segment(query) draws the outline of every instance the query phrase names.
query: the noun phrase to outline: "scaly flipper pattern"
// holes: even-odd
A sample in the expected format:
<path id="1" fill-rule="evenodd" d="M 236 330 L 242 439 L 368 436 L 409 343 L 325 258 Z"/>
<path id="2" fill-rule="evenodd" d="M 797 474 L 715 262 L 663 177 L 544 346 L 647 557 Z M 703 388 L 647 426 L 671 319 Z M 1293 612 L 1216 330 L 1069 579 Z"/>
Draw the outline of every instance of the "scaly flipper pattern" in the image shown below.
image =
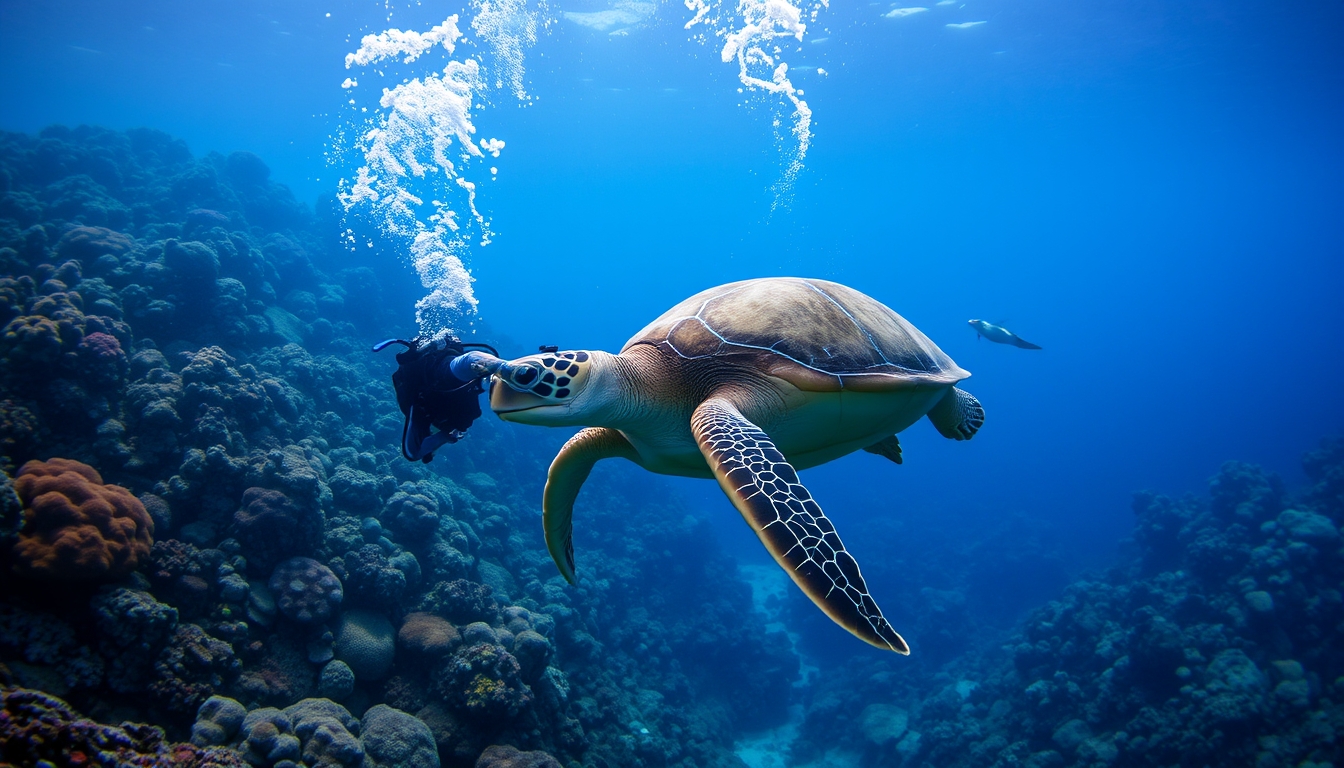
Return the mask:
<path id="1" fill-rule="evenodd" d="M 855 559 L 846 551 L 833 526 L 801 482 L 793 468 L 766 433 L 745 417 L 728 395 L 711 397 L 694 410 L 691 429 L 703 454 L 720 485 L 778 563 L 818 607 L 845 629 L 876 647 L 908 655 L 908 645 L 889 624 L 869 594 Z"/>
<path id="2" fill-rule="evenodd" d="M 576 583 L 572 528 L 573 507 L 580 489 L 596 462 L 605 458 L 621 457 L 635 460 L 637 453 L 621 432 L 606 428 L 587 428 L 574 435 L 561 449 L 550 466 L 543 496 L 543 521 L 546 545 L 559 571 L 570 584 Z"/>
<path id="3" fill-rule="evenodd" d="M 940 401 L 926 415 L 943 437 L 960 441 L 972 439 L 984 423 L 985 412 L 979 401 L 968 392 L 954 387 L 948 391 Z"/>

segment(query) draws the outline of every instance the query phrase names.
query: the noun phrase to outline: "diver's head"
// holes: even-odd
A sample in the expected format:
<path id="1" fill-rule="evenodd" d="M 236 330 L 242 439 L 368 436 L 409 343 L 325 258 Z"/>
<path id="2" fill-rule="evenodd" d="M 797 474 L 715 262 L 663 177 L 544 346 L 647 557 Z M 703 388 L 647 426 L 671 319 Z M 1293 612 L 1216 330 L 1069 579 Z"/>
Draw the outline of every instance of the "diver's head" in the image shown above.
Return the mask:
<path id="1" fill-rule="evenodd" d="M 490 406 L 503 420 L 528 424 L 557 426 L 581 424 L 586 414 L 585 406 L 594 400 L 591 384 L 594 378 L 596 353 L 584 351 L 563 351 L 531 355 L 506 362 L 495 372 L 490 385 Z"/>

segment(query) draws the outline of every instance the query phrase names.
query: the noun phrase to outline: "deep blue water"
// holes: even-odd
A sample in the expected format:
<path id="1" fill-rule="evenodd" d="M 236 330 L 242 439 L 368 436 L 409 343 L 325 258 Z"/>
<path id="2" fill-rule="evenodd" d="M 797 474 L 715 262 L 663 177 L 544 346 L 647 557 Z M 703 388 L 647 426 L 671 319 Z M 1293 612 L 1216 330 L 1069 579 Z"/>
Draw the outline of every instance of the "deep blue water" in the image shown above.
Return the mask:
<path id="1" fill-rule="evenodd" d="M 1300 454 L 1344 426 L 1344 353 L 1338 308 L 1344 269 L 1344 5 L 1318 0 L 1281 6 L 1220 2 L 973 0 L 901 18 L 881 17 L 896 5 L 832 3 L 786 55 L 814 113 L 814 140 L 789 202 L 771 211 L 780 158 L 766 101 L 744 108 L 734 66 L 719 62 L 718 45 L 691 42 L 681 3 L 663 3 L 649 24 L 614 37 L 559 18 L 526 53 L 528 107 L 499 92 L 475 115 L 480 137 L 505 139 L 497 180 L 482 184 L 478 205 L 492 220 L 495 241 L 467 258 L 488 336 L 520 355 L 540 344 L 615 350 L 642 325 L 687 295 L 712 285 L 757 276 L 798 275 L 840 281 L 876 297 L 912 321 L 974 376 L 964 386 L 984 403 L 988 421 L 974 442 L 950 443 L 922 422 L 903 434 L 904 466 L 862 453 L 804 473 L 804 480 L 844 533 L 880 516 L 905 520 L 914 543 L 977 535 L 1013 518 L 1047 538 L 1064 566 L 1030 587 L 1046 594 L 1076 569 L 1105 565 L 1132 528 L 1131 491 L 1199 491 L 1226 459 L 1250 460 L 1301 484 Z M 391 27 L 427 30 L 453 8 L 365 3 L 6 2 L 0 15 L 0 130 L 32 132 L 52 123 L 155 127 L 185 139 L 194 152 L 252 150 L 306 203 L 333 196 L 345 166 L 328 166 L 331 139 L 345 124 L 342 59 L 361 35 Z M 769 560 L 712 483 L 668 479 L 666 487 L 714 524 L 729 551 L 748 564 Z M 965 322 L 971 316 L 1001 322 L 1045 349 L 1026 351 L 978 341 Z M 906 542 L 861 534 L 848 540 L 860 563 L 896 557 Z M 987 583 L 1037 578 L 1029 564 L 979 577 Z M 920 573 L 906 573 L 873 591 L 921 588 Z M 410 275 L 392 242 L 383 242 L 388 270 Z M 387 334 L 413 334 L 413 285 L 406 293 L 405 325 Z"/>

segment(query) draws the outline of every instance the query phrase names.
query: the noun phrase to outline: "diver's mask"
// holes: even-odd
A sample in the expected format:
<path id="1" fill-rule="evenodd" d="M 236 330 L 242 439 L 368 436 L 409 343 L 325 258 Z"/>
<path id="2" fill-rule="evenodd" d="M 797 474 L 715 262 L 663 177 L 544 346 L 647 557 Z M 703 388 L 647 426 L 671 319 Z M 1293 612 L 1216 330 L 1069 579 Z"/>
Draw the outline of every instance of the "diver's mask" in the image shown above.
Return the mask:
<path id="1" fill-rule="evenodd" d="M 454 374 L 459 378 L 470 376 L 481 379 L 491 376 L 518 392 L 530 392 L 537 382 L 545 373 L 545 369 L 539 361 L 530 359 L 515 363 L 480 351 L 470 351 L 454 360 L 451 366 Z"/>

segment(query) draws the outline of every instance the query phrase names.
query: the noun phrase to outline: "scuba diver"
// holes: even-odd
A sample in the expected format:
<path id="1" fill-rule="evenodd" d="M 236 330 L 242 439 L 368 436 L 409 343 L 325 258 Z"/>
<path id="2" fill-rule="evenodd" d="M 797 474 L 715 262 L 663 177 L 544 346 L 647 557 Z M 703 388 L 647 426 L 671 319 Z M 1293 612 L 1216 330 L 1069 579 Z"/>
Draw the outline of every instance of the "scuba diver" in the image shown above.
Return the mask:
<path id="1" fill-rule="evenodd" d="M 514 366 L 499 358 L 497 351 L 488 344 L 464 343 L 450 334 L 431 339 L 388 339 L 374 346 L 373 351 L 378 352 L 393 344 L 404 345 L 406 350 L 395 355 L 400 368 L 391 376 L 398 404 L 405 417 L 401 450 L 408 461 L 430 462 L 439 446 L 458 442 L 482 412 L 477 398 L 484 392 L 482 381 L 497 372 L 504 372 L 524 387 L 541 374 L 534 366 Z"/>

